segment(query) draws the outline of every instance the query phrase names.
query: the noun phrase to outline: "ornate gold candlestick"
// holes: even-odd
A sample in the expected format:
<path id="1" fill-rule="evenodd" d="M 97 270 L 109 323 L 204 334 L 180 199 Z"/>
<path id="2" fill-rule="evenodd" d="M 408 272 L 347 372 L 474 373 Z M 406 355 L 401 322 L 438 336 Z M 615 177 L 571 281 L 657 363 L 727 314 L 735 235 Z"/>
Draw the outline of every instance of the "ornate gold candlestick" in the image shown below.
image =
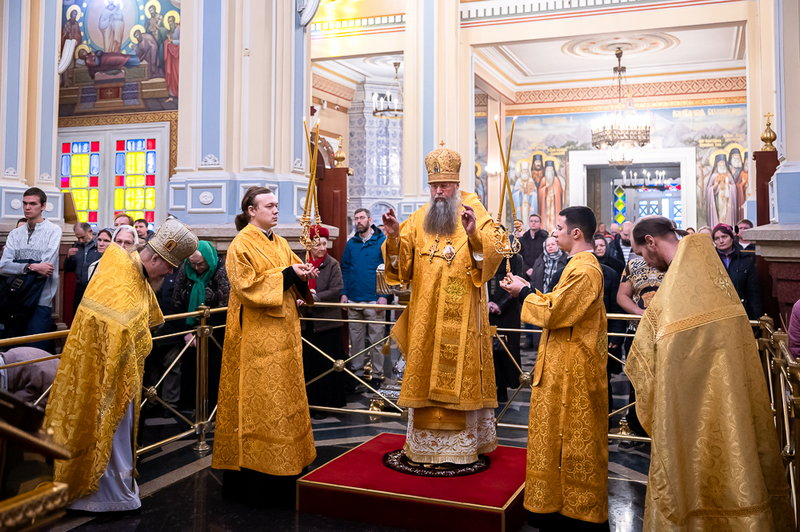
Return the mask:
<path id="1" fill-rule="evenodd" d="M 301 218 L 301 228 L 300 243 L 306 248 L 306 261 L 309 261 L 310 249 L 319 243 L 319 235 L 311 236 L 311 226 L 314 225 L 321 225 L 321 217 L 319 211 L 319 205 L 317 197 L 317 191 L 316 176 L 319 151 L 319 123 L 318 121 L 313 130 L 313 148 L 312 145 L 312 137 L 309 133 L 306 121 L 304 119 L 304 128 L 310 164 L 310 170 L 308 186 L 304 206 L 303 214 Z M 314 223 L 312 224 L 312 213 Z"/>
<path id="2" fill-rule="evenodd" d="M 513 139 L 515 124 L 515 119 L 512 119 L 512 125 L 505 152 L 504 151 L 500 133 L 498 118 L 495 116 L 495 127 L 503 170 L 503 179 L 501 183 L 501 192 L 500 203 L 496 222 L 495 223 L 495 251 L 506 258 L 506 267 L 507 275 L 511 275 L 510 259 L 519 252 L 521 247 L 518 239 L 511 239 L 512 233 L 520 227 L 522 222 L 518 220 L 512 194 L 510 183 L 508 177 L 508 172 L 510 161 L 510 152 Z M 513 224 L 513 228 L 508 230 L 508 232 L 504 231 L 502 226 L 503 212 L 505 205 L 506 192 L 508 195 L 512 214 Z"/>

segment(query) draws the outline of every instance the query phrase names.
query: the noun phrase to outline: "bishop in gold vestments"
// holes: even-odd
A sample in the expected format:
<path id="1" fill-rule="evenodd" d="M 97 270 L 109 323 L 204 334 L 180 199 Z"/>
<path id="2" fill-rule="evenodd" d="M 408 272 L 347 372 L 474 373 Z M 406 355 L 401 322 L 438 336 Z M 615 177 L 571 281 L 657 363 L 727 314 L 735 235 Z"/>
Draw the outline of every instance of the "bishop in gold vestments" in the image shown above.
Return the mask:
<path id="1" fill-rule="evenodd" d="M 554 291 L 545 294 L 535 291 L 524 298 L 521 315 L 523 321 L 543 328 L 532 381 L 529 421 L 524 507 L 539 514 L 558 513 L 571 518 L 597 523 L 606 522 L 608 511 L 607 476 L 608 468 L 607 425 L 608 405 L 606 371 L 607 355 L 607 323 L 603 300 L 603 273 L 595 256 L 590 251 L 582 251 L 570 258 Z"/>
<path id="2" fill-rule="evenodd" d="M 429 464 L 469 464 L 478 460 L 478 455 L 490 452 L 497 446 L 493 407 L 497 407 L 492 348 L 492 334 L 488 319 L 487 283 L 493 276 L 502 259 L 495 249 L 494 225 L 476 194 L 459 191 L 460 154 L 443 146 L 427 154 L 425 161 L 432 200 L 399 225 L 392 209 L 383 215 L 385 239 L 383 250 L 387 283 L 392 284 L 411 284 L 411 297 L 408 306 L 392 330 L 392 335 L 406 359 L 406 368 L 398 404 L 409 408 L 409 420 L 404 452 L 411 461 Z"/>
<path id="3" fill-rule="evenodd" d="M 452 235 L 435 235 L 424 231 L 423 222 L 429 205 L 420 208 L 401 224 L 399 239 L 388 238 L 384 244 L 384 256 L 387 280 L 390 284 L 411 283 L 411 298 L 408 306 L 392 330 L 392 335 L 407 360 L 399 401 L 400 405 L 411 409 L 405 450 L 410 459 L 417 462 L 466 464 L 478 460 L 478 455 L 492 451 L 496 446 L 493 412 L 483 410 L 497 407 L 492 351 L 492 337 L 488 318 L 486 284 L 493 276 L 502 258 L 494 249 L 494 225 L 475 193 L 459 192 L 456 187 L 454 194 L 460 195 L 461 204 L 470 206 L 475 213 L 477 234 L 473 239 L 481 243 L 477 250 L 459 220 Z"/>
<path id="4" fill-rule="evenodd" d="M 638 417 L 652 439 L 650 470 L 644 516 L 644 529 L 652 531 L 715 530 L 757 531 L 792 530 L 792 512 L 767 390 L 756 343 L 747 316 L 734 287 L 708 236 L 697 234 L 682 238 L 660 287 L 644 314 L 636 334 L 625 370 L 636 390 Z"/>
<path id="5" fill-rule="evenodd" d="M 307 288 L 301 294 L 295 284 L 284 291 L 284 269 L 302 262 L 291 250 L 285 239 L 273 233 L 269 235 L 250 223 L 244 227 L 231 243 L 226 258 L 226 266 L 231 288 L 229 300 L 218 403 L 218 422 L 216 427 L 212 467 L 235 470 L 244 468 L 271 475 L 288 476 L 299 474 L 316 456 L 303 372 L 300 322 L 296 301 L 300 298 L 312 303 L 313 298 Z"/>

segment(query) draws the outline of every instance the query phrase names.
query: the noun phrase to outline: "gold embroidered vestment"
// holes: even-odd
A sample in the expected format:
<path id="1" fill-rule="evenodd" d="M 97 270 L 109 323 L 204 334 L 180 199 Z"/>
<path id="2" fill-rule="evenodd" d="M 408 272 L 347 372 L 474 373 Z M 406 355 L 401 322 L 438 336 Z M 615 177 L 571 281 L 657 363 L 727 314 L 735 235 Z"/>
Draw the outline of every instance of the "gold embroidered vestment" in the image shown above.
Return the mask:
<path id="1" fill-rule="evenodd" d="M 283 291 L 283 270 L 293 264 L 302 262 L 291 250 L 286 240 L 274 233 L 271 241 L 258 227 L 249 224 L 233 240 L 227 254 L 226 265 L 231 287 L 228 308 L 218 404 L 218 422 L 216 427 L 212 467 L 226 469 L 246 468 L 272 475 L 296 475 L 316 457 L 303 373 L 300 323 L 296 300 L 301 298 L 309 302 L 314 301 L 307 290 L 301 295 L 295 287 Z"/>
<path id="2" fill-rule="evenodd" d="M 638 418 L 652 438 L 650 469 L 644 516 L 644 530 L 660 531 L 707 530 L 792 530 L 792 513 L 768 393 L 755 339 L 745 310 L 708 236 L 699 234 L 684 237 L 658 291 L 643 316 L 635 337 L 625 370 L 636 390 Z"/>
<path id="3" fill-rule="evenodd" d="M 607 362 L 607 323 L 603 299 L 603 274 L 597 260 L 591 252 L 580 252 L 573 256 L 566 265 L 559 282 L 551 293 L 543 294 L 537 291 L 528 295 L 524 301 L 521 316 L 523 321 L 542 328 L 531 392 L 524 505 L 528 510 L 538 513 L 560 513 L 565 516 L 591 522 L 605 522 L 608 512 L 607 478 L 608 468 L 607 423 L 608 406 L 606 366 Z"/>
<path id="4" fill-rule="evenodd" d="M 494 225 L 475 193 L 460 192 L 463 203 L 475 210 L 480 250 L 473 246 L 459 220 L 455 234 L 438 236 L 426 234 L 422 227 L 428 205 L 419 209 L 401 224 L 399 240 L 387 238 L 383 249 L 387 281 L 391 284 L 410 283 L 412 296 L 408 306 L 392 330 L 392 334 L 407 362 L 399 400 L 401 406 L 414 408 L 433 407 L 465 411 L 497 407 L 485 283 L 492 278 L 502 258 L 494 249 Z M 478 267 L 473 251 L 483 253 L 482 267 Z"/>
<path id="5" fill-rule="evenodd" d="M 118 245 L 112 244 L 106 250 L 76 312 L 62 355 L 47 407 L 46 425 L 54 429 L 53 439 L 70 450 L 72 458 L 66 461 L 56 460 L 54 480 L 69 484 L 69 499 L 76 499 L 97 491 L 99 480 L 105 472 L 110 457 L 113 435 L 132 401 L 134 405 L 134 427 L 138 427 L 138 420 L 144 362 L 152 347 L 151 327 L 164 321 L 153 291 L 143 274 L 143 268 L 137 252 L 128 253 Z"/>

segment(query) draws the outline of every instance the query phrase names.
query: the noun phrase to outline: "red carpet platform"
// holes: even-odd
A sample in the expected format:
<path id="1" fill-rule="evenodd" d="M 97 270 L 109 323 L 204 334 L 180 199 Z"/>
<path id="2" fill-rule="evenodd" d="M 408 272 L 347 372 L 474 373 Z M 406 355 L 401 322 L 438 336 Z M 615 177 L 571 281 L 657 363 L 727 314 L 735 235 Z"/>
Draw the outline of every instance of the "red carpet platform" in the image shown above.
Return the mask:
<path id="1" fill-rule="evenodd" d="M 410 529 L 435 531 L 450 530 L 479 531 L 515 531 L 521 527 L 525 519 L 522 499 L 525 471 L 525 448 L 501 446 L 489 455 L 491 462 L 487 470 L 473 475 L 450 478 L 437 478 L 417 476 L 401 473 L 383 465 L 382 460 L 385 453 L 401 448 L 406 438 L 402 435 L 383 433 L 338 457 L 298 480 L 298 511 Z"/>

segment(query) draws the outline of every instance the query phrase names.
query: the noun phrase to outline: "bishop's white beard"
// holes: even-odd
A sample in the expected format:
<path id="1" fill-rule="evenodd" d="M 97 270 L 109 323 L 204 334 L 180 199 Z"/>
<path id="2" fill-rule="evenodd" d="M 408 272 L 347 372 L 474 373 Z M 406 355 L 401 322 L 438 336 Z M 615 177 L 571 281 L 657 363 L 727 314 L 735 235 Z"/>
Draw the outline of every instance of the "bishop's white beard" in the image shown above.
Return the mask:
<path id="1" fill-rule="evenodd" d="M 456 193 L 451 198 L 438 199 L 432 198 L 429 204 L 429 208 L 425 216 L 423 223 L 423 228 L 426 233 L 433 235 L 451 235 L 455 233 L 459 219 L 459 208 L 461 205 L 461 200 L 460 195 Z"/>

